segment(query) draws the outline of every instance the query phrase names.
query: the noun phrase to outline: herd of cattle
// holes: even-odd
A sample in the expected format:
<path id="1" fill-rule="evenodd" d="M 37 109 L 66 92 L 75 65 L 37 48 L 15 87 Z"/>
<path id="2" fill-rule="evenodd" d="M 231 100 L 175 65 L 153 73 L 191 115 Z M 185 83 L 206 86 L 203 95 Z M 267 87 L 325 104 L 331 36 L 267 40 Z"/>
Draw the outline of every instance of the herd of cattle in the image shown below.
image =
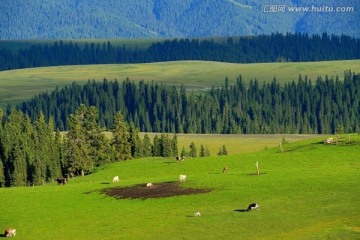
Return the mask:
<path id="1" fill-rule="evenodd" d="M 16 235 L 16 229 L 12 228 L 10 228 L 5 230 L 4 236 L 8 238 L 11 237 L 15 237 Z M 68 181 L 67 178 L 65 178 L 61 177 L 56 179 L 58 185 L 63 185 L 67 184 Z M 248 206 L 247 211 L 253 210 L 254 209 L 258 209 L 259 207 L 258 203 L 253 203 Z M 179 182 L 185 182 L 187 177 L 187 175 L 185 175 L 181 174 L 180 176 L 179 174 Z M 112 180 L 112 183 L 119 183 L 119 176 L 114 176 Z M 176 157 L 176 162 L 182 161 L 186 158 L 182 157 Z M 194 215 L 196 217 L 200 217 L 201 215 L 201 213 L 199 212 L 195 212 Z M 228 169 L 226 165 L 223 169 L 223 173 L 227 173 Z M 154 185 L 150 182 L 146 184 L 146 187 L 151 187 Z"/>

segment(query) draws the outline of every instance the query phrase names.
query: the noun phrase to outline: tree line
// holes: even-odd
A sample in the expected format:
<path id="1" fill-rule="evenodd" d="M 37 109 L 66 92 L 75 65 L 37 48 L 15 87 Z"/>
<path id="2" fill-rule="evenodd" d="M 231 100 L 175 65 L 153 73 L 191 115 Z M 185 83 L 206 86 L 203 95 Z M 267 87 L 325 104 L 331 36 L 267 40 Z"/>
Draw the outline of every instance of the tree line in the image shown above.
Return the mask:
<path id="1" fill-rule="evenodd" d="M 17 106 L 21 110 L 28 115 L 32 121 L 36 121 L 41 111 L 47 120 L 52 119 L 56 128 L 67 131 L 70 127 L 67 116 L 73 112 L 82 104 L 89 106 L 95 106 L 99 111 L 99 124 L 106 129 L 111 129 L 115 126 L 114 117 L 121 110 L 126 121 L 131 122 L 142 132 L 159 132 L 178 133 L 265 134 L 283 133 L 302 134 L 332 134 L 339 124 L 343 126 L 345 133 L 354 132 L 360 132 L 360 75 L 347 70 L 342 81 L 338 78 L 318 77 L 314 82 L 300 75 L 298 80 L 286 83 L 281 87 L 274 77 L 273 82 L 260 84 L 257 80 L 250 80 L 247 85 L 240 75 L 233 86 L 226 77 L 223 87 L 213 88 L 209 92 L 202 93 L 188 92 L 183 85 L 178 88 L 161 83 L 141 81 L 137 83 L 133 82 L 128 79 L 122 82 L 115 80 L 111 81 L 105 79 L 101 82 L 91 81 L 82 86 L 75 83 L 62 89 L 57 88 L 52 92 L 43 93 Z"/>
<path id="2" fill-rule="evenodd" d="M 360 59 L 360 40 L 344 35 L 339 36 L 333 35 L 330 36 L 325 33 L 321 35 L 291 34 L 276 34 L 234 38 L 230 37 L 225 41 L 215 41 L 211 39 L 199 40 L 201 39 L 180 39 L 166 40 L 153 43 L 147 48 L 130 47 L 125 45 L 121 47 L 113 46 L 110 42 L 98 43 L 86 42 L 84 46 L 71 42 L 66 43 L 62 41 L 57 41 L 52 44 L 35 44 L 28 48 L 20 49 L 14 52 L 9 48 L 0 48 L 0 71 L 7 70 L 36 67 L 66 65 L 101 64 L 130 63 L 140 63 L 170 61 L 185 60 L 201 60 L 240 63 L 274 62 L 279 61 L 291 61 L 295 62 L 304 61 L 316 61 L 335 60 L 356 59 Z"/>
<path id="3" fill-rule="evenodd" d="M 111 130 L 111 137 L 106 137 L 98 121 L 99 112 L 95 106 L 88 107 L 84 105 L 80 105 L 73 114 L 68 115 L 69 128 L 67 134 L 62 134 L 55 128 L 53 120 L 46 121 L 44 116 L 41 112 L 33 124 L 28 115 L 19 110 L 13 109 L 8 116 L 4 116 L 3 112 L 0 108 L 0 187 L 42 185 L 49 182 L 53 182 L 59 177 L 65 176 L 69 178 L 81 175 L 90 174 L 95 168 L 109 163 L 150 156 L 171 157 L 179 156 L 177 138 L 175 133 L 172 137 L 164 133 L 155 136 L 152 141 L 146 133 L 141 139 L 138 129 L 131 123 L 126 123 L 121 112 L 116 113 L 114 117 L 114 126 Z M 197 152 L 195 144 L 191 143 L 187 152 L 184 146 L 181 152 L 181 156 L 197 157 Z M 200 157 L 209 156 L 209 151 L 202 144 L 199 153 Z"/>

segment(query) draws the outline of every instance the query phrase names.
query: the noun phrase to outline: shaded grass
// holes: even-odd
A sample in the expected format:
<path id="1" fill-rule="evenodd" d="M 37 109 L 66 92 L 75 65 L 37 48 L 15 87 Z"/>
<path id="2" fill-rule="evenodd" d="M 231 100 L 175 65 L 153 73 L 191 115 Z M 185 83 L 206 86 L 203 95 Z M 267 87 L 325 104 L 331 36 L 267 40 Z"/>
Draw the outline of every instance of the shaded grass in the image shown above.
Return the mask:
<path id="1" fill-rule="evenodd" d="M 279 153 L 277 148 L 271 148 L 262 151 L 228 156 L 189 159 L 177 164 L 170 163 L 172 159 L 158 158 L 137 159 L 108 165 L 98 169 L 94 174 L 73 179 L 66 186 L 59 186 L 55 183 L 40 187 L 0 189 L 1 202 L 0 209 L 2 216 L 0 220 L 0 227 L 16 227 L 18 231 L 17 238 L 24 239 L 62 239 L 66 236 L 74 239 L 265 239 L 359 239 L 360 215 L 359 199 L 360 161 L 358 155 L 360 148 L 360 136 L 353 136 L 353 145 L 329 145 L 319 144 L 320 138 L 286 144 L 284 153 Z M 114 175 L 120 175 L 120 182 L 117 186 L 127 186 L 141 183 L 154 182 L 176 181 L 179 174 L 186 174 L 189 180 L 181 186 L 197 188 L 213 188 L 212 192 L 205 194 L 142 200 L 117 199 L 100 195 L 99 191 L 116 185 L 103 183 L 110 182 Z M 261 211 L 242 212 L 251 202 L 259 202 Z M 256 172 L 254 164 L 259 160 L 261 176 L 252 175 Z M 227 174 L 221 174 L 223 165 L 228 165 L 229 170 Z M 191 216 L 198 210 L 203 216 L 196 218 Z"/>
<path id="2" fill-rule="evenodd" d="M 275 76 L 280 85 L 298 79 L 299 73 L 303 76 L 307 75 L 311 79 L 315 80 L 319 76 L 325 77 L 325 73 L 330 77 L 339 76 L 341 80 L 345 70 L 359 71 L 360 60 L 350 60 L 346 61 L 311 62 L 295 63 L 272 63 L 240 64 L 200 61 L 184 61 L 136 64 L 83 65 L 44 67 L 6 71 L 0 72 L 0 106 L 10 102 L 19 102 L 30 98 L 36 94 L 49 90 L 53 90 L 57 86 L 62 87 L 69 84 L 74 81 L 81 83 L 85 83 L 88 79 L 103 80 L 104 78 L 111 79 L 117 79 L 121 81 L 125 80 L 127 77 L 135 81 L 155 81 L 177 86 L 184 85 L 189 89 L 199 91 L 203 91 L 207 90 L 213 86 L 218 87 L 223 85 L 225 77 L 228 77 L 230 84 L 234 84 L 238 76 L 242 75 L 243 79 L 248 82 L 252 79 L 257 79 L 260 83 L 272 81 Z"/>

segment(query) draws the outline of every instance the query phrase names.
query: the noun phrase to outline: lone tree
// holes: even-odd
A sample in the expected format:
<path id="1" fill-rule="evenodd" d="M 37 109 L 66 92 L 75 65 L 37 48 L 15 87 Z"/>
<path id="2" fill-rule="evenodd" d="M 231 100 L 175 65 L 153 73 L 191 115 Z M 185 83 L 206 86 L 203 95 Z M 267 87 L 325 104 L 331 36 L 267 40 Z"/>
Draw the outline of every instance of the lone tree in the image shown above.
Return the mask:
<path id="1" fill-rule="evenodd" d="M 340 138 L 340 135 L 344 133 L 344 129 L 343 125 L 339 124 L 338 124 L 335 130 L 336 136 L 336 143 L 337 145 Z"/>
<path id="2" fill-rule="evenodd" d="M 225 145 L 223 145 L 219 150 L 218 154 L 219 156 L 224 155 L 228 155 L 228 152 Z"/>
<path id="3" fill-rule="evenodd" d="M 197 157 L 197 150 L 194 142 L 191 142 L 190 147 L 189 157 L 193 157 L 193 158 Z"/>

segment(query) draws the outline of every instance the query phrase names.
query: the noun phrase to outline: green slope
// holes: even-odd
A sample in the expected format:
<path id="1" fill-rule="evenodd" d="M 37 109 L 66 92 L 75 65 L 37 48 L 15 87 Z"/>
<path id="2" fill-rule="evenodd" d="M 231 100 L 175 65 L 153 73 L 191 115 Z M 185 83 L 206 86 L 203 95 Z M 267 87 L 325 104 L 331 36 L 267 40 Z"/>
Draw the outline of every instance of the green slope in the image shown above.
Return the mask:
<path id="1" fill-rule="evenodd" d="M 69 84 L 74 81 L 81 82 L 85 82 L 89 79 L 101 80 L 105 78 L 110 79 L 117 79 L 121 81 L 127 78 L 136 81 L 142 80 L 149 81 L 163 82 L 169 85 L 178 85 L 183 84 L 190 89 L 201 90 L 206 90 L 213 86 L 218 87 L 223 85 L 225 76 L 228 76 L 230 84 L 234 83 L 237 76 L 242 75 L 244 80 L 247 82 L 251 79 L 257 79 L 260 83 L 269 82 L 275 77 L 281 83 L 289 82 L 293 80 L 297 81 L 300 73 L 303 76 L 307 75 L 310 79 L 315 80 L 319 76 L 325 77 L 325 73 L 330 77 L 338 76 L 342 79 L 344 71 L 349 70 L 356 72 L 360 72 L 360 60 L 350 60 L 346 61 L 311 62 L 293 63 L 269 63 L 247 64 L 238 64 L 217 62 L 197 61 L 185 61 L 139 64 L 94 65 L 56 66 L 6 71 L 0 72 L 0 106 L 12 102 L 19 102 L 30 98 L 36 94 L 47 90 L 51 91 L 57 86 L 61 87 Z"/>
<path id="2" fill-rule="evenodd" d="M 10 227 L 17 228 L 17 239 L 64 239 L 65 235 L 72 239 L 215 239 L 278 239 L 313 240 L 338 239 L 347 240 L 360 239 L 360 206 L 358 202 L 360 191 L 358 186 L 360 165 L 358 156 L 360 140 L 359 136 L 353 135 L 350 143 L 346 143 L 347 137 L 338 145 L 324 145 L 320 139 L 309 140 L 287 144 L 282 154 L 275 148 L 253 153 L 190 159 L 178 163 L 172 158 L 151 158 L 130 160 L 105 166 L 88 176 L 71 179 L 67 185 L 59 186 L 54 183 L 43 186 L 29 187 L 0 188 L 1 203 L 0 208 L 1 213 L 0 224 L 4 229 Z M 138 199 L 116 199 L 100 194 L 98 190 L 118 186 L 122 187 L 139 184 L 177 181 L 179 174 L 187 174 L 187 182 L 182 183 L 181 187 L 202 188 L 212 188 L 212 193 L 142 200 Z M 243 212 L 251 202 L 259 202 L 260 211 Z M 120 181 L 117 185 L 111 183 L 112 176 L 120 176 Z M 260 168 L 260 176 L 255 175 L 256 171 L 255 164 L 258 160 Z M 197 218 L 193 217 L 195 211 L 200 211 L 202 216 Z M 228 173 L 222 174 L 223 166 L 228 166 Z M 245 143 L 240 140 L 238 144 Z"/>

